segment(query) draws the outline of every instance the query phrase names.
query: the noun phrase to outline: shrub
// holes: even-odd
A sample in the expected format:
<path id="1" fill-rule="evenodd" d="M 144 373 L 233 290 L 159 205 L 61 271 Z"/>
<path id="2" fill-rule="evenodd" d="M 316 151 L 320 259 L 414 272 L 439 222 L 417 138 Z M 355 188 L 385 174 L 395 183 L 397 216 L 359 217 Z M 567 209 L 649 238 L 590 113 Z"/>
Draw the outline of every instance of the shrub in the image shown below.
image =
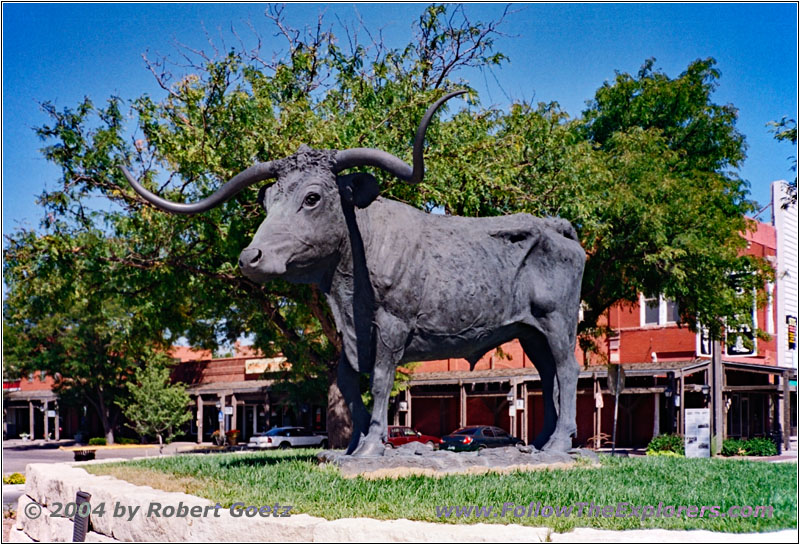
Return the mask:
<path id="1" fill-rule="evenodd" d="M 135 440 L 136 439 L 122 437 L 122 438 L 115 439 L 118 444 L 123 445 L 130 445 L 139 444 L 139 441 Z"/>
<path id="2" fill-rule="evenodd" d="M 777 448 L 773 440 L 766 438 L 752 438 L 747 440 L 739 439 L 728 439 L 723 442 L 722 453 L 723 456 L 772 456 L 777 455 Z"/>
<path id="3" fill-rule="evenodd" d="M 655 455 L 669 452 L 679 456 L 684 456 L 684 448 L 683 437 L 675 434 L 665 434 L 654 437 L 648 445 L 646 450 L 648 455 Z"/>
<path id="4" fill-rule="evenodd" d="M 747 455 L 754 456 L 772 456 L 777 455 L 777 448 L 773 440 L 766 438 L 751 438 L 744 442 L 744 447 Z"/>
<path id="5" fill-rule="evenodd" d="M 746 441 L 739 439 L 727 439 L 723 441 L 721 452 L 722 456 L 742 456 L 747 454 L 745 444 L 746 446 Z"/>
<path id="6" fill-rule="evenodd" d="M 682 458 L 683 455 L 675 452 L 669 451 L 657 451 L 649 450 L 645 453 L 649 456 L 662 456 L 669 457 Z"/>
<path id="7" fill-rule="evenodd" d="M 100 446 L 108 444 L 105 438 L 97 437 L 96 437 L 94 438 L 90 438 L 88 444 L 91 446 Z"/>
<path id="8" fill-rule="evenodd" d="M 25 476 L 17 472 L 3 477 L 3 484 L 10 484 L 8 485 L 17 484 L 25 484 Z"/>

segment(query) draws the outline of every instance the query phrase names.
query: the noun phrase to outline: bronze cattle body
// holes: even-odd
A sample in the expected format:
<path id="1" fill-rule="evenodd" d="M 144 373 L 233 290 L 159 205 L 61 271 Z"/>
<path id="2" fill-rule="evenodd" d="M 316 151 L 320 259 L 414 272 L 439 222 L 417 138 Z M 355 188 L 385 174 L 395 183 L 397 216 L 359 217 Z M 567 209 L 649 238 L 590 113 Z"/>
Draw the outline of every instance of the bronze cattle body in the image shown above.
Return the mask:
<path id="1" fill-rule="evenodd" d="M 244 275 L 261 283 L 277 277 L 296 282 L 317 284 L 325 294 L 343 342 L 338 382 L 353 417 L 354 432 L 347 452 L 365 456 L 382 454 L 387 427 L 387 407 L 397 365 L 404 363 L 463 356 L 473 365 L 487 352 L 516 337 L 540 374 L 545 399 L 544 427 L 533 443 L 537 448 L 567 450 L 576 431 L 575 412 L 578 367 L 574 353 L 585 254 L 570 223 L 556 218 L 537 218 L 527 214 L 484 218 L 468 218 L 429 214 L 402 203 L 380 197 L 377 180 L 367 173 L 338 174 L 354 166 L 377 166 L 408 182 L 420 182 L 423 174 L 422 147 L 426 127 L 437 107 L 457 93 L 451 93 L 433 104 L 421 122 L 414 145 L 414 168 L 381 150 L 361 149 L 338 151 L 312 149 L 304 146 L 288 158 L 258 164 L 236 176 L 215 194 L 193 205 L 170 203 L 148 192 L 125 170 L 125 175 L 139 194 L 158 207 L 175 213 L 197 213 L 217 205 L 247 186 L 272 177 L 278 180 L 261 191 L 259 198 L 268 213 L 249 246 L 243 250 L 238 263 Z M 370 373 L 374 406 L 371 416 L 361 402 L 358 373 Z"/>

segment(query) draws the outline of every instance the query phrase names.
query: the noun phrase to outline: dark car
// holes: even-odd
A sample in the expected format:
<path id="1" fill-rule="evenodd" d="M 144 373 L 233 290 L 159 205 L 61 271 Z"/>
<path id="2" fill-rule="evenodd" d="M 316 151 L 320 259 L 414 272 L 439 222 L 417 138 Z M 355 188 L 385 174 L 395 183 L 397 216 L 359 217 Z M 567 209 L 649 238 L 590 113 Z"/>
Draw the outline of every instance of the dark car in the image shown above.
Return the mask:
<path id="1" fill-rule="evenodd" d="M 439 449 L 455 451 L 469 451 L 480 450 L 486 448 L 490 448 L 521 445 L 525 444 L 522 440 L 511 435 L 503 429 L 492 426 L 468 426 L 457 430 L 446 436 L 442 437 L 442 443 Z"/>
<path id="2" fill-rule="evenodd" d="M 409 427 L 403 426 L 388 426 L 388 435 L 386 443 L 387 448 L 396 448 L 404 444 L 415 442 L 425 443 L 435 447 L 439 446 L 442 442 L 440 438 L 433 436 L 423 434 Z"/>

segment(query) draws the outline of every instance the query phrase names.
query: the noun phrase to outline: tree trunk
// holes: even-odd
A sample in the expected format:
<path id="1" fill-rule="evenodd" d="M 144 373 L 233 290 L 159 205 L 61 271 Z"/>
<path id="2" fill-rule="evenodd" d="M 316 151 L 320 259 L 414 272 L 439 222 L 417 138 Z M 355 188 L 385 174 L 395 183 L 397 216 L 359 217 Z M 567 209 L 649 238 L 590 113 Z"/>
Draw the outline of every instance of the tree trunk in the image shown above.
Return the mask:
<path id="1" fill-rule="evenodd" d="M 337 365 L 328 366 L 327 376 L 328 380 L 328 395 L 326 421 L 329 445 L 330 448 L 346 448 L 349 443 L 352 432 L 352 421 L 349 409 L 347 407 L 337 382 Z"/>
<path id="2" fill-rule="evenodd" d="M 111 416 L 111 411 L 106 404 L 101 391 L 98 394 L 98 402 L 96 406 L 103 427 L 107 445 L 113 445 L 115 440 L 114 435 L 114 429 L 116 426 L 116 415 Z"/>

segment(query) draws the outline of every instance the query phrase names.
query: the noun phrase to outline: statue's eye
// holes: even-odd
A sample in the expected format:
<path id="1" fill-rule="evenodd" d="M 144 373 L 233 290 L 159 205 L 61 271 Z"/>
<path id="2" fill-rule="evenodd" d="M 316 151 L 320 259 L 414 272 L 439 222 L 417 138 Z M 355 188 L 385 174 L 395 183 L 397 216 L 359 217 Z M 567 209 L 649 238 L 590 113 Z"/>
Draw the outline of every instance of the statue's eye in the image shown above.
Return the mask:
<path id="1" fill-rule="evenodd" d="M 316 206 L 319 202 L 321 198 L 319 194 L 315 193 L 309 193 L 305 198 L 303 202 L 305 206 L 310 208 Z"/>

